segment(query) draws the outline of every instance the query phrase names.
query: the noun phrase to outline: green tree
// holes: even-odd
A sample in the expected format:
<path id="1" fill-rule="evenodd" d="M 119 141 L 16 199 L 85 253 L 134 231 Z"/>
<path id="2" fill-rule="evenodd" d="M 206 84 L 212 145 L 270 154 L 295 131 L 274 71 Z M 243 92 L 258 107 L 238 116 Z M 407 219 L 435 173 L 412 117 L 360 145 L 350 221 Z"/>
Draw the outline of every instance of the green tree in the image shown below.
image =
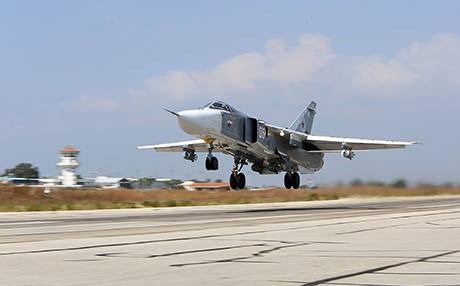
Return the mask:
<path id="1" fill-rule="evenodd" d="M 6 169 L 3 174 L 3 176 L 12 176 L 22 178 L 39 178 L 39 171 L 38 167 L 34 167 L 32 164 L 28 163 L 20 163 L 15 166 L 15 167 L 10 169 Z"/>
<path id="2" fill-rule="evenodd" d="M 364 184 L 362 180 L 358 179 L 355 179 L 351 181 L 350 184 L 350 185 L 354 187 L 359 186 L 363 186 Z"/>
<path id="3" fill-rule="evenodd" d="M 165 183 L 168 187 L 169 188 L 174 188 L 178 186 L 178 185 L 182 183 L 182 181 L 177 179 L 172 179 L 169 181 L 165 182 Z"/>
<path id="4" fill-rule="evenodd" d="M 148 177 L 144 177 L 144 178 L 139 179 L 139 184 L 144 187 L 148 187 L 152 186 L 152 185 L 155 181 L 155 179 L 153 178 Z"/>
<path id="5" fill-rule="evenodd" d="M 385 183 L 381 181 L 375 180 L 371 180 L 367 182 L 367 185 L 375 187 L 381 187 L 385 186 Z"/>
<path id="6" fill-rule="evenodd" d="M 390 186 L 394 188 L 405 188 L 407 187 L 407 183 L 406 180 L 401 178 L 402 179 L 398 179 L 391 183 Z"/>

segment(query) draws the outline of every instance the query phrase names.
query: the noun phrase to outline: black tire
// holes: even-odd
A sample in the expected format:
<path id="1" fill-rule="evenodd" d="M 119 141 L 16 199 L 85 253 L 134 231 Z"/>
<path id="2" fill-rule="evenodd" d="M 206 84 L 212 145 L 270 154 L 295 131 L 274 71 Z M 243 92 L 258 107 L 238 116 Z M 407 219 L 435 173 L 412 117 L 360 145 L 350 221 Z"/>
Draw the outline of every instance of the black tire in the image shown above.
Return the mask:
<path id="1" fill-rule="evenodd" d="M 211 163 L 209 157 L 207 157 L 205 161 L 205 164 L 206 170 L 211 170 Z"/>
<path id="2" fill-rule="evenodd" d="M 300 177 L 299 173 L 295 172 L 294 172 L 291 177 L 292 186 L 294 189 L 298 189 L 300 186 Z"/>
<path id="3" fill-rule="evenodd" d="M 235 189 L 234 190 L 238 189 L 238 184 L 237 177 L 232 173 L 229 180 L 230 185 L 231 189 Z"/>
<path id="4" fill-rule="evenodd" d="M 237 176 L 237 181 L 239 190 L 240 189 L 244 189 L 246 184 L 246 179 L 244 174 L 243 173 L 239 173 Z"/>
<path id="5" fill-rule="evenodd" d="M 210 166 L 212 170 L 218 170 L 218 159 L 216 157 L 212 157 L 210 161 Z"/>
<path id="6" fill-rule="evenodd" d="M 285 176 L 284 177 L 284 185 L 286 189 L 290 189 L 292 186 L 292 176 L 290 172 L 286 172 Z"/>

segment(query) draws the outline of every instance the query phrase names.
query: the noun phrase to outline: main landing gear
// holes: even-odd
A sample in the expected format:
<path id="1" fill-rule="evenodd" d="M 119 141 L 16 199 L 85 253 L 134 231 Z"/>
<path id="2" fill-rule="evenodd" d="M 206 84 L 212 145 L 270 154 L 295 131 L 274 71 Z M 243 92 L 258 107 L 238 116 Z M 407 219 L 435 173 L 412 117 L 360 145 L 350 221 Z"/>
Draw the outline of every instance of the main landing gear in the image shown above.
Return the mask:
<path id="1" fill-rule="evenodd" d="M 287 189 L 290 189 L 291 187 L 294 189 L 298 189 L 300 186 L 300 176 L 298 172 L 293 172 L 287 171 L 284 177 L 284 184 Z"/>
<path id="2" fill-rule="evenodd" d="M 245 188 L 246 180 L 244 173 L 232 173 L 230 176 L 230 187 L 233 189 L 243 189 Z"/>
<path id="3" fill-rule="evenodd" d="M 244 173 L 240 172 L 243 166 L 247 164 L 246 160 L 237 158 L 235 156 L 235 161 L 231 175 L 229 181 L 231 189 L 237 190 L 238 189 L 244 189 L 246 184 L 246 179 Z"/>

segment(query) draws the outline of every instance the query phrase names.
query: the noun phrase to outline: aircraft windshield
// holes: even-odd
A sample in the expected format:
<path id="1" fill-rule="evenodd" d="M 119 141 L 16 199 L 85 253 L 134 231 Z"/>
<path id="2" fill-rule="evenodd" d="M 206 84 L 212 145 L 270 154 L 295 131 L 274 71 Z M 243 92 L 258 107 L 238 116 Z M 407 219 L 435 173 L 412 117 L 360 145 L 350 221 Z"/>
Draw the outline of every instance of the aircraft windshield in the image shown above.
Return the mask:
<path id="1" fill-rule="evenodd" d="M 214 101 L 216 102 L 211 102 L 204 106 L 204 108 L 208 108 L 213 109 L 222 110 L 230 112 L 232 112 L 234 111 L 232 107 L 231 107 L 227 104 L 223 102 L 219 101 Z"/>

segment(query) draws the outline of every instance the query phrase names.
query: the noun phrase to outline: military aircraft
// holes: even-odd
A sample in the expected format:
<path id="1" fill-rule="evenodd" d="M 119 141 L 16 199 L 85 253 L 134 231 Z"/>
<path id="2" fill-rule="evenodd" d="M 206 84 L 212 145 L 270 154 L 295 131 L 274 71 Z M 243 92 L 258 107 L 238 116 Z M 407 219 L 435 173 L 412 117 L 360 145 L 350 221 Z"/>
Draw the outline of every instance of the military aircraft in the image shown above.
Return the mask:
<path id="1" fill-rule="evenodd" d="M 177 112 L 164 109 L 177 117 L 180 127 L 187 133 L 200 139 L 165 144 L 138 146 L 138 149 L 151 149 L 162 152 L 184 152 L 184 159 L 194 162 L 197 158 L 197 152 L 207 152 L 205 166 L 207 170 L 218 170 L 220 164 L 212 152 L 221 152 L 234 157 L 234 162 L 229 181 L 232 189 L 245 189 L 246 181 L 245 175 L 241 171 L 244 166 L 250 164 L 253 171 L 262 174 L 277 174 L 285 171 L 284 186 L 288 189 L 292 188 L 297 189 L 300 185 L 300 174 L 309 174 L 319 171 L 324 165 L 324 153 L 340 153 L 344 158 L 352 160 L 355 156 L 355 151 L 404 148 L 416 142 L 389 141 L 334 137 L 313 135 L 311 132 L 317 104 L 312 101 L 289 127 L 285 128 L 273 125 L 259 119 L 248 116 L 222 101 L 215 101 L 207 104 L 202 108 Z"/>

